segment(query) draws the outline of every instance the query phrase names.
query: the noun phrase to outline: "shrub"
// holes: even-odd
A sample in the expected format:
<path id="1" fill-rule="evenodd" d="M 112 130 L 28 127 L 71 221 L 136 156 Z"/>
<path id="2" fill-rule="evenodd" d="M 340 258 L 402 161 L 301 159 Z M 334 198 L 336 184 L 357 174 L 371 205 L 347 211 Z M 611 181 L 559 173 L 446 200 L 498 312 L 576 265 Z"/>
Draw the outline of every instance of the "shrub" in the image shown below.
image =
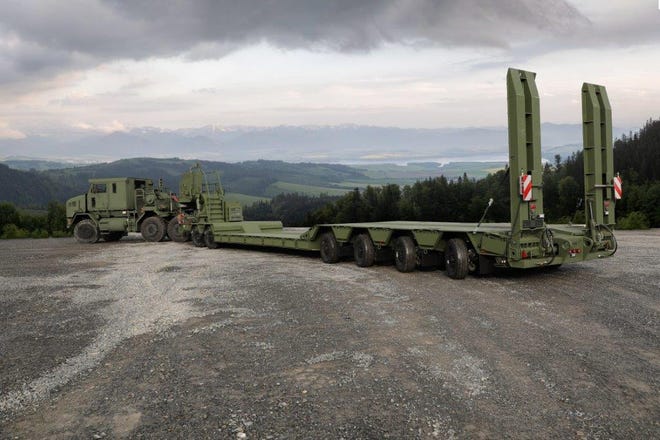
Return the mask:
<path id="1" fill-rule="evenodd" d="M 633 211 L 627 216 L 620 219 L 617 225 L 617 229 L 625 230 L 644 229 L 649 229 L 650 225 L 648 218 L 644 213 L 637 211 Z"/>
<path id="2" fill-rule="evenodd" d="M 43 238 L 48 238 L 48 232 L 42 229 L 37 229 L 31 232 L 30 231 L 29 237 L 32 238 L 38 238 L 36 239 Z"/>
<path id="3" fill-rule="evenodd" d="M 30 235 L 28 231 L 20 228 L 12 223 L 8 223 L 3 228 L 2 235 L 0 238 L 7 239 L 24 238 L 28 238 Z"/>

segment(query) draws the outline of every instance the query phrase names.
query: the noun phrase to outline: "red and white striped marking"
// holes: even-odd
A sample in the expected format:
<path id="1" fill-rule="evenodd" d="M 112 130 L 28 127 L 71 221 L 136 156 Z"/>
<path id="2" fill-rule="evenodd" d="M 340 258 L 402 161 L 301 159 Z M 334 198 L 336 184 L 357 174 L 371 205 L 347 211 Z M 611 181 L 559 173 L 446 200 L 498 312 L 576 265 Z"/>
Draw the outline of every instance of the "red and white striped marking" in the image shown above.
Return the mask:
<path id="1" fill-rule="evenodd" d="M 520 178 L 520 193 L 522 196 L 523 201 L 527 202 L 532 200 L 532 176 L 527 174 L 523 174 Z"/>
<path id="2" fill-rule="evenodd" d="M 613 180 L 614 192 L 614 196 L 616 200 L 618 200 L 622 198 L 622 181 L 620 177 L 616 176 Z"/>

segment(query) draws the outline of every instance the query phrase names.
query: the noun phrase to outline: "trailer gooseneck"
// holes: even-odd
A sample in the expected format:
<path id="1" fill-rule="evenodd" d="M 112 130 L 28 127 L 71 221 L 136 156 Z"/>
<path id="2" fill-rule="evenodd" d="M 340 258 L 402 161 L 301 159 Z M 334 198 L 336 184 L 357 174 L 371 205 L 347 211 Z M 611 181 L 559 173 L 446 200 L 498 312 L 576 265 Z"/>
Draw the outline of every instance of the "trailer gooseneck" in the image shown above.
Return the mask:
<path id="1" fill-rule="evenodd" d="M 582 87 L 585 200 L 586 225 L 550 225 L 545 222 L 543 202 L 539 96 L 535 82 L 535 73 L 509 68 L 507 75 L 510 196 L 510 223 L 461 223 L 399 221 L 364 223 L 320 224 L 305 230 L 286 230 L 280 221 L 256 222 L 243 220 L 240 205 L 226 201 L 219 181 L 210 184 L 207 177 L 199 167 L 194 167 L 183 176 L 182 185 L 196 186 L 198 208 L 197 215 L 188 219 L 194 245 L 215 248 L 224 243 L 318 251 L 325 263 L 335 263 L 345 256 L 352 256 L 358 266 L 367 267 L 379 261 L 392 259 L 400 272 L 410 272 L 420 265 L 442 265 L 453 279 L 464 279 L 468 273 L 487 274 L 497 266 L 523 269 L 564 264 L 613 256 L 618 246 L 611 228 L 615 222 L 615 202 L 620 196 L 621 180 L 613 173 L 611 109 L 605 87 L 586 83 Z"/>

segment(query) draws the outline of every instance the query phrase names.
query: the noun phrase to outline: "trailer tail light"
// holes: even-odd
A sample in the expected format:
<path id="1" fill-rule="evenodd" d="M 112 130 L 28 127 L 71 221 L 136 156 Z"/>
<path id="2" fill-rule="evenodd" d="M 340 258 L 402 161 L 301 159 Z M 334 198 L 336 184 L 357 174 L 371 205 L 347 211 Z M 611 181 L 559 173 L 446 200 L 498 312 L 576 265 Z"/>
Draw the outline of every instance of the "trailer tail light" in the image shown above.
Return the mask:
<path id="1" fill-rule="evenodd" d="M 582 253 L 582 249 L 578 248 L 573 248 L 575 249 L 570 249 L 569 252 L 570 257 L 574 257 L 578 254 Z"/>
<path id="2" fill-rule="evenodd" d="M 529 256 L 529 255 L 526 250 L 522 250 L 521 254 L 521 258 L 524 259 L 528 258 Z"/>

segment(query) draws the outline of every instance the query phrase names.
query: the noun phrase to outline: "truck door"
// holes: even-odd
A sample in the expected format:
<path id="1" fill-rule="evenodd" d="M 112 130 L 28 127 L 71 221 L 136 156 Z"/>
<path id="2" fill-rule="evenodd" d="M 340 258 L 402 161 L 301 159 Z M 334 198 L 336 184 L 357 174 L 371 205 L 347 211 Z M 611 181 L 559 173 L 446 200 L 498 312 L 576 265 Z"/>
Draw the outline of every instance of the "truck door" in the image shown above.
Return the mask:
<path id="1" fill-rule="evenodd" d="M 90 190 L 90 210 L 95 211 L 108 211 L 108 189 L 106 183 L 92 183 Z"/>
<path id="2" fill-rule="evenodd" d="M 123 211 L 127 209 L 125 186 L 125 182 L 110 182 L 107 187 L 108 193 L 108 209 L 112 211 Z"/>

